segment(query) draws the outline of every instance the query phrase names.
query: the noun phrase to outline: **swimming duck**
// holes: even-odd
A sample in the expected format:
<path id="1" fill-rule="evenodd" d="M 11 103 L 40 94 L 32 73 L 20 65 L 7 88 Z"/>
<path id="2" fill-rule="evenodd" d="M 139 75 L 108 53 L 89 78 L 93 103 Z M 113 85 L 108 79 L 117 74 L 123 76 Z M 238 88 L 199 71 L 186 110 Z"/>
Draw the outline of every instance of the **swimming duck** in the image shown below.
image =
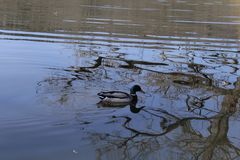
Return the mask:
<path id="1" fill-rule="evenodd" d="M 145 93 L 141 88 L 139 85 L 134 85 L 130 90 L 130 94 L 120 91 L 113 91 L 105 92 L 101 92 L 97 94 L 101 100 L 99 103 L 104 106 L 124 106 L 132 104 L 136 104 L 137 102 L 137 97 L 136 92 L 140 92 Z"/>

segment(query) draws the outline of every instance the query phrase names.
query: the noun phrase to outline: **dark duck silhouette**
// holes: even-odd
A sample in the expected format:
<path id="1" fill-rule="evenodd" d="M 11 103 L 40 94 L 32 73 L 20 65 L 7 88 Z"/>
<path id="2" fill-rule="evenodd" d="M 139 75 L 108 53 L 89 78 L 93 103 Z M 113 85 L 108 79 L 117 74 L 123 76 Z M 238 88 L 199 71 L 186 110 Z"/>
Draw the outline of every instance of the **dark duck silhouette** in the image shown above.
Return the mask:
<path id="1" fill-rule="evenodd" d="M 128 105 L 132 106 L 132 108 L 134 111 L 133 107 L 134 105 L 136 109 L 136 107 L 137 99 L 138 101 L 137 94 L 135 93 L 140 92 L 145 93 L 141 88 L 139 85 L 134 85 L 130 90 L 130 94 L 129 94 L 125 92 L 119 91 L 115 91 L 101 92 L 97 94 L 101 100 L 98 104 L 101 104 L 101 106 L 108 107 L 106 106 L 113 107 L 122 107 Z"/>

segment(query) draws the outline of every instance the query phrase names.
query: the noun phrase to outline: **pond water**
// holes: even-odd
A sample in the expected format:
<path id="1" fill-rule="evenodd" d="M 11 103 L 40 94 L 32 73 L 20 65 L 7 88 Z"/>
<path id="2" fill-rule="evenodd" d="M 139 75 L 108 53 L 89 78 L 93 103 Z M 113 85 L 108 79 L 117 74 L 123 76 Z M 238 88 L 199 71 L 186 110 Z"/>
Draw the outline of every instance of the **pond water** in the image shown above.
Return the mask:
<path id="1" fill-rule="evenodd" d="M 217 159 L 240 159 L 240 108 L 239 104 L 240 80 L 240 2 L 236 0 L 136 0 L 129 1 L 105 0 L 54 0 L 50 1 L 30 0 L 0 0 L 0 141 L 0 159 L 5 160 L 45 160 L 108 159 L 128 159 L 145 160 L 160 159 L 169 160 L 200 159 L 204 160 Z M 146 93 L 138 93 L 138 101 L 136 106 L 116 107 L 102 107 L 96 104 L 100 101 L 96 93 L 106 90 L 120 90 L 128 92 L 134 84 L 139 84 Z"/>

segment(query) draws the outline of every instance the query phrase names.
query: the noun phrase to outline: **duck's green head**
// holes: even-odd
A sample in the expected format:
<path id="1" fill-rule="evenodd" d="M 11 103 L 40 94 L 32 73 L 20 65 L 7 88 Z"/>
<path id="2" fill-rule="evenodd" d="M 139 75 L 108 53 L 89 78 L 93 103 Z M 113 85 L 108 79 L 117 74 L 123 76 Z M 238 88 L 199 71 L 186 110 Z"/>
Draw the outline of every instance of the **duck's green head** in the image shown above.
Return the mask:
<path id="1" fill-rule="evenodd" d="M 145 93 L 141 88 L 139 85 L 134 85 L 130 90 L 130 94 L 136 94 L 136 92 L 140 92 Z"/>

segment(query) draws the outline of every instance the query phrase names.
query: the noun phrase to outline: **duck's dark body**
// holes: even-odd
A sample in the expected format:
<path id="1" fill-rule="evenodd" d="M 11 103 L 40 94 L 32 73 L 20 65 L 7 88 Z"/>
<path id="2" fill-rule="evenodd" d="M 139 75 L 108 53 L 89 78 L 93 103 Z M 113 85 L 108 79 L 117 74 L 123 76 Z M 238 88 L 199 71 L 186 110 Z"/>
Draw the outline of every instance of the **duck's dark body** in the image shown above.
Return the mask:
<path id="1" fill-rule="evenodd" d="M 130 91 L 130 94 L 120 91 L 116 91 L 102 92 L 98 93 L 98 95 L 101 100 L 101 102 L 100 103 L 104 106 L 125 106 L 130 104 L 134 102 L 134 103 L 137 102 L 137 97 L 136 92 L 141 91 L 143 92 L 140 86 L 136 85 L 132 87 Z"/>

